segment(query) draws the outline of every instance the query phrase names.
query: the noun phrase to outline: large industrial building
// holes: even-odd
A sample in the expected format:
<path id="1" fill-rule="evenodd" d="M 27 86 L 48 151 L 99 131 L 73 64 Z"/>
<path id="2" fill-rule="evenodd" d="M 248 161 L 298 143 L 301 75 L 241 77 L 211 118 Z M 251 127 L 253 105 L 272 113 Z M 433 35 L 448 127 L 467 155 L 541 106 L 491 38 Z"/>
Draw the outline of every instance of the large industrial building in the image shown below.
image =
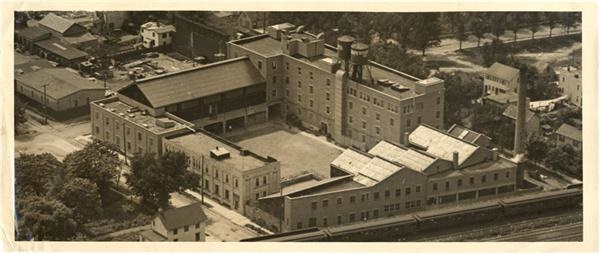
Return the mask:
<path id="1" fill-rule="evenodd" d="M 506 158 L 499 156 L 498 152 L 481 146 L 466 139 L 453 136 L 449 133 L 426 125 L 419 125 L 412 133 L 406 134 L 403 144 L 382 141 L 365 153 L 353 148 L 348 149 L 331 163 L 331 178 L 300 188 L 284 189 L 281 194 L 277 193 L 261 199 L 261 206 L 281 218 L 283 231 L 295 230 L 308 227 L 321 227 L 345 224 L 405 213 L 430 207 L 484 199 L 513 192 L 517 189 L 518 179 L 516 164 Z"/>
<path id="2" fill-rule="evenodd" d="M 182 151 L 190 158 L 189 170 L 199 175 L 204 193 L 214 200 L 242 214 L 246 214 L 246 205 L 256 205 L 260 197 L 264 197 L 280 191 L 280 162 L 274 158 L 261 156 L 219 137 L 199 129 L 196 133 L 186 133 L 164 138 L 163 145 L 163 151 Z"/>
<path id="3" fill-rule="evenodd" d="M 443 124 L 444 86 L 443 81 L 436 78 L 422 80 L 374 62 L 367 59 L 368 46 L 347 35 L 338 38 L 338 48 L 324 44 L 323 35 L 313 35 L 305 32 L 302 26 L 297 28 L 290 23 L 268 26 L 266 34 L 228 42 L 228 55 L 232 57 L 247 56 L 266 81 L 267 101 L 270 114 L 286 116 L 290 114 L 296 115 L 304 125 L 332 137 L 338 143 L 348 146 L 354 146 L 365 151 L 381 140 L 401 142 L 402 133 L 414 130 L 421 122 L 440 128 Z"/>

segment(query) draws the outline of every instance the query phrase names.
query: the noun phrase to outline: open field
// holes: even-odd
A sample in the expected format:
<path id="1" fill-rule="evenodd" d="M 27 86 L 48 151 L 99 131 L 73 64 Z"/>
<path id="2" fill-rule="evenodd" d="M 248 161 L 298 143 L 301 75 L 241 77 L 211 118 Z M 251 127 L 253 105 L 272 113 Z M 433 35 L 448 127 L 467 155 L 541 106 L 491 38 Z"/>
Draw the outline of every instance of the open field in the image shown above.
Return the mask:
<path id="1" fill-rule="evenodd" d="M 326 141 L 324 137 L 317 137 L 311 134 L 297 130 L 293 128 L 289 128 L 284 124 L 276 122 L 267 122 L 267 123 L 254 126 L 235 132 L 229 133 L 225 137 L 245 148 L 261 155 L 274 157 L 281 162 L 281 178 L 289 178 L 300 174 L 307 171 L 323 178 L 327 178 L 330 176 L 329 167 L 330 163 L 344 150 Z"/>

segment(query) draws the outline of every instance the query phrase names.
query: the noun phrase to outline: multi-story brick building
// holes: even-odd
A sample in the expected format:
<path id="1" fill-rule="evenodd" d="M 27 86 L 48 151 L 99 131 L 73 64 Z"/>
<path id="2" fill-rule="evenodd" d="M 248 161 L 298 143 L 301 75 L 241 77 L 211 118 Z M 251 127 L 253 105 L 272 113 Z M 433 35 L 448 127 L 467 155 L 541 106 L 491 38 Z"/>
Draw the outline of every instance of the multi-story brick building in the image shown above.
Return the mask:
<path id="1" fill-rule="evenodd" d="M 246 205 L 255 205 L 259 198 L 279 192 L 280 184 L 280 162 L 273 158 L 261 156 L 202 130 L 192 133 L 188 133 L 164 138 L 163 151 L 182 151 L 190 158 L 189 170 L 201 176 L 200 185 L 205 195 L 240 213 L 245 214 Z"/>
<path id="2" fill-rule="evenodd" d="M 281 217 L 283 231 L 287 231 L 316 226 L 320 227 L 344 224 L 400 214 L 436 206 L 487 198 L 516 191 L 518 179 L 516 164 L 498 155 L 497 151 L 493 151 L 429 126 L 420 125 L 411 134 L 406 134 L 402 145 L 382 140 L 366 153 L 352 148 L 348 149 L 331 163 L 331 178 L 300 188 L 282 191 L 283 196 L 278 193 L 260 199 L 262 207 Z"/>
<path id="3" fill-rule="evenodd" d="M 563 94 L 569 96 L 569 101 L 574 105 L 582 109 L 582 81 L 581 70 L 571 66 L 560 68 L 557 72 L 559 80 L 558 83 L 559 88 Z"/>
<path id="4" fill-rule="evenodd" d="M 444 87 L 443 81 L 436 78 L 422 80 L 366 59 L 369 46 L 356 42 L 349 36 L 339 37 L 338 48 L 325 44 L 322 35 L 313 35 L 303 31 L 302 27 L 295 28 L 292 24 L 286 23 L 267 27 L 267 34 L 228 42 L 228 56 L 232 57 L 247 56 L 266 81 L 267 101 L 270 115 L 281 115 L 296 114 L 305 126 L 331 135 L 338 143 L 366 150 L 381 140 L 400 141 L 404 132 L 412 131 L 422 122 L 441 128 L 443 124 Z"/>

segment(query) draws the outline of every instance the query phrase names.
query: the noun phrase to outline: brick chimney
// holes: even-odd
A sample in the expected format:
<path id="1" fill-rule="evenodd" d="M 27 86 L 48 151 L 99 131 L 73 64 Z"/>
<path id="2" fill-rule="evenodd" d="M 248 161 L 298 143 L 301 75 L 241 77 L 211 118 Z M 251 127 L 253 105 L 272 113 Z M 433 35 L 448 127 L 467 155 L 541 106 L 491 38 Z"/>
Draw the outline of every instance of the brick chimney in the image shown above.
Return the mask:
<path id="1" fill-rule="evenodd" d="M 529 107 L 527 98 L 526 97 L 526 87 L 524 83 L 523 79 L 520 80 L 522 81 L 518 83 L 518 87 L 517 92 L 518 93 L 517 110 L 515 125 L 514 150 L 513 148 L 515 156 L 522 156 L 524 153 L 524 143 L 526 139 L 525 131 L 526 113 Z"/>

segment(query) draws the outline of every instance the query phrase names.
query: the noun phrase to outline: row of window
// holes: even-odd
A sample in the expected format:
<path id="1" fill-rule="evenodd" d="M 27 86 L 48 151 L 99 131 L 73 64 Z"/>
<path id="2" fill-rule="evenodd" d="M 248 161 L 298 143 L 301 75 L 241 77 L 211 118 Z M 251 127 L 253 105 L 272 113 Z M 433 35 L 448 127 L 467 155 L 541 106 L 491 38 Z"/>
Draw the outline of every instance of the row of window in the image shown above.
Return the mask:
<path id="1" fill-rule="evenodd" d="M 173 235 L 177 235 L 179 230 L 180 229 L 176 228 L 172 230 Z M 189 230 L 189 225 L 188 227 L 187 225 L 183 227 L 183 231 L 186 232 L 190 231 Z M 195 225 L 195 229 L 199 229 L 200 227 L 200 223 L 196 223 Z M 154 220 L 153 223 L 154 225 Z"/>
<path id="2" fill-rule="evenodd" d="M 369 200 L 370 196 L 370 193 L 365 193 L 360 195 L 361 202 L 365 202 Z M 380 200 L 381 197 L 380 192 L 373 192 L 372 197 L 374 201 Z M 326 209 L 329 205 L 329 199 L 325 199 L 321 201 L 321 207 Z M 386 189 L 383 193 L 383 198 L 387 198 L 391 197 L 391 191 Z M 411 187 L 406 187 L 404 190 L 405 195 L 411 195 L 413 188 Z M 314 200 L 311 204 L 312 211 L 318 209 L 318 202 Z M 356 196 L 353 195 L 349 197 L 349 203 L 352 204 L 356 203 Z M 335 199 L 337 205 L 343 205 L 343 197 L 339 197 Z M 399 198 L 402 194 L 402 189 L 396 189 L 394 195 Z M 421 186 L 415 186 L 413 190 L 417 193 L 421 193 Z"/>
<path id="3" fill-rule="evenodd" d="M 385 205 L 383 210 L 386 212 L 399 211 L 401 208 L 402 203 L 394 203 L 396 204 Z M 409 201 L 405 202 L 405 206 L 404 204 L 405 209 L 417 208 L 421 207 L 421 200 L 417 200 L 415 201 Z"/>
<path id="4" fill-rule="evenodd" d="M 463 179 L 457 179 L 456 182 L 456 187 L 462 187 L 463 185 Z M 446 181 L 445 184 L 445 189 L 446 191 L 450 190 L 451 186 L 451 181 Z M 487 181 L 487 175 L 483 175 L 482 174 L 480 183 L 486 183 Z M 475 183 L 475 177 L 469 177 L 469 185 L 474 185 Z M 499 178 L 499 173 L 494 173 L 493 176 L 493 180 L 498 182 Z M 433 183 L 432 186 L 432 190 L 437 192 L 438 188 L 438 183 Z M 510 178 L 510 171 L 506 171 L 508 172 L 505 172 L 505 178 Z"/>
<path id="5" fill-rule="evenodd" d="M 350 223 L 358 221 L 356 220 L 365 221 L 371 219 L 371 211 L 361 211 L 359 214 L 353 213 L 348 214 L 348 220 L 346 220 Z M 314 227 L 318 226 L 316 217 L 311 217 L 308 221 L 308 227 Z M 344 223 L 343 216 L 341 215 L 336 215 L 336 225 L 340 225 Z M 328 217 L 323 217 L 322 222 L 320 226 L 326 227 L 329 226 L 329 222 Z M 378 209 L 374 209 L 372 212 L 373 219 L 379 218 L 380 214 Z M 297 222 L 297 229 L 303 229 L 303 222 Z"/>

